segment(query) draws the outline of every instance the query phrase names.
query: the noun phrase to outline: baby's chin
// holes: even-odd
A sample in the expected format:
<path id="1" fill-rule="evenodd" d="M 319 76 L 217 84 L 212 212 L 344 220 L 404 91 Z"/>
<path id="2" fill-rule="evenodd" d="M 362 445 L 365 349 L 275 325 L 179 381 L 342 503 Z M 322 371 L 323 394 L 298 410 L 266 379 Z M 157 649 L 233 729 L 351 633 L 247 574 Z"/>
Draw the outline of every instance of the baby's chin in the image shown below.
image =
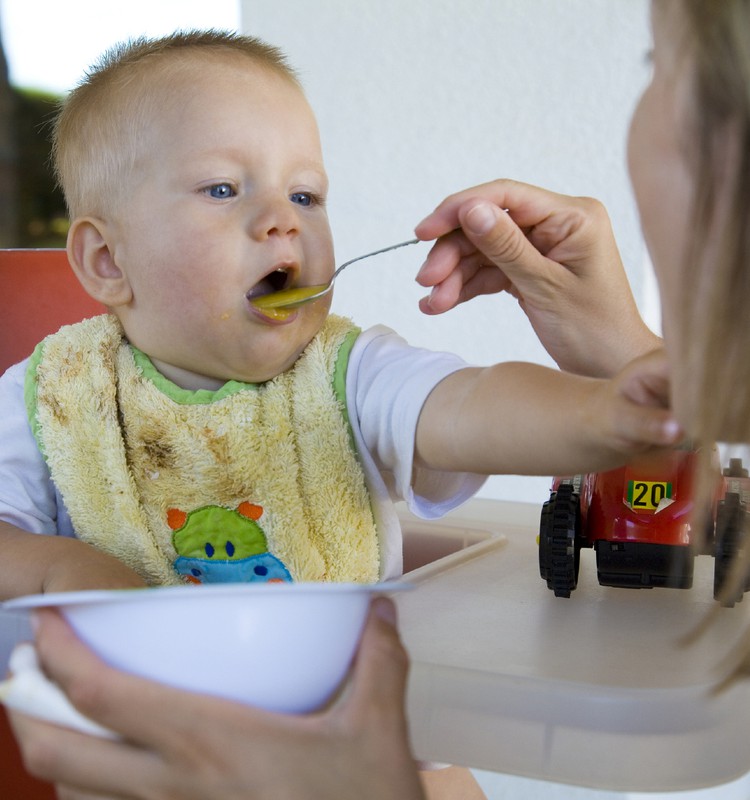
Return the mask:
<path id="1" fill-rule="evenodd" d="M 307 347 L 323 327 L 328 316 L 330 300 L 325 298 L 316 307 L 307 309 L 296 324 L 264 327 L 254 332 L 265 339 L 254 340 L 247 351 L 229 346 L 224 352 L 216 352 L 215 358 L 204 352 L 202 358 L 191 359 L 189 352 L 180 351 L 180 359 L 163 359 L 152 353 L 146 353 L 154 367 L 161 375 L 181 389 L 192 391 L 204 390 L 217 391 L 229 381 L 251 384 L 266 383 L 292 368 Z"/>

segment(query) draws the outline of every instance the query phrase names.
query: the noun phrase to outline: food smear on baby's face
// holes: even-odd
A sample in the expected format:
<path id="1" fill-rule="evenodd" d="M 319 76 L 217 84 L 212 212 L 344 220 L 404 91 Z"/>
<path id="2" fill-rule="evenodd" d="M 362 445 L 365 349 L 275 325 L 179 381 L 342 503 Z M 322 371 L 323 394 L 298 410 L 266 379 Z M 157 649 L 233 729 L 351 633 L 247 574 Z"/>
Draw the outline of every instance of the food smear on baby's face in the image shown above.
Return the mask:
<path id="1" fill-rule="evenodd" d="M 270 307 L 260 307 L 253 300 L 253 303 L 263 315 L 271 319 L 279 321 L 286 320 L 293 312 L 295 310 L 283 307 L 278 308 Z"/>

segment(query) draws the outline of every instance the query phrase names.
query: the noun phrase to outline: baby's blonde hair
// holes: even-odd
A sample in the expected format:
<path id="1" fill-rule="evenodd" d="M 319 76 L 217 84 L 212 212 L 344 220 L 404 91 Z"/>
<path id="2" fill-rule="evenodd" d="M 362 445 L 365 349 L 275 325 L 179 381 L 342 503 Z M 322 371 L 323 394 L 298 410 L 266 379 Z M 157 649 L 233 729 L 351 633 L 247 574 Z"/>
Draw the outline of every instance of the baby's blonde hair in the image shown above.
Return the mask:
<path id="1" fill-rule="evenodd" d="M 163 91 L 149 91 L 148 79 L 163 81 L 165 75 L 174 76 L 197 65 L 231 59 L 247 59 L 254 65 L 277 73 L 299 86 L 297 76 L 279 49 L 256 38 L 229 32 L 210 30 L 206 31 L 182 31 L 157 39 L 141 38 L 117 45 L 106 52 L 62 103 L 54 123 L 52 139 L 52 156 L 56 176 L 64 194 L 71 219 L 86 215 L 99 215 L 111 210 L 136 163 L 150 116 L 157 114 L 164 97 Z"/>

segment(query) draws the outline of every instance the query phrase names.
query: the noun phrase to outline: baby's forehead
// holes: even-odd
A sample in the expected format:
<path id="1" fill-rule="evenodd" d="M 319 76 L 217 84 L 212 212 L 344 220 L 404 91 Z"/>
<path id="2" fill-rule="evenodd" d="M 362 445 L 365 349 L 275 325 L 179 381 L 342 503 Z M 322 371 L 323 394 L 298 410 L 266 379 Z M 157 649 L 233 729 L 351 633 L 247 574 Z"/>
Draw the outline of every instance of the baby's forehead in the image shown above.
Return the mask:
<path id="1" fill-rule="evenodd" d="M 182 53 L 178 58 L 163 59 L 161 63 L 154 63 L 131 80 L 121 99 L 117 113 L 121 119 L 130 118 L 130 123 L 125 127 L 140 136 L 161 120 L 193 120 L 195 115 L 233 113 L 228 103 L 217 110 L 217 93 L 234 86 L 233 102 L 254 104 L 260 96 L 279 98 L 279 90 L 285 98 L 289 97 L 288 90 L 299 99 L 299 113 L 311 113 L 308 101 L 296 80 L 279 70 L 240 54 L 208 56 L 202 53 L 193 58 L 186 58 Z"/>
<path id="2" fill-rule="evenodd" d="M 156 121 L 170 115 L 175 108 L 186 107 L 193 102 L 201 103 L 200 97 L 211 96 L 216 88 L 237 75 L 252 85 L 255 81 L 262 82 L 271 77 L 297 89 L 300 87 L 295 80 L 278 69 L 269 66 L 241 53 L 208 53 L 199 51 L 194 54 L 183 52 L 161 56 L 139 66 L 121 82 L 120 91 L 112 92 L 104 104 L 99 106 L 99 113 L 107 114 L 107 105 L 114 124 L 112 131 L 116 139 L 135 135 L 136 141 L 130 143 L 140 149 L 137 142 Z M 299 97 L 304 98 L 301 88 Z"/>

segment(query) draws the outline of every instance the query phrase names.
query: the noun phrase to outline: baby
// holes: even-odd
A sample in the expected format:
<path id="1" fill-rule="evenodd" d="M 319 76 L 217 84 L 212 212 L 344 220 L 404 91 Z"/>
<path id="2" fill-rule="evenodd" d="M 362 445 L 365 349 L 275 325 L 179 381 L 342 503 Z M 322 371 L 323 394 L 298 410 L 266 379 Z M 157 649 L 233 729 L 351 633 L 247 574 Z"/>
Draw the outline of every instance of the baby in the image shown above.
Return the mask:
<path id="1" fill-rule="evenodd" d="M 361 331 L 349 320 L 329 314 L 330 296 L 298 308 L 285 318 L 261 310 L 251 300 L 275 290 L 328 282 L 335 257 L 326 210 L 327 181 L 316 122 L 297 79 L 279 51 L 253 38 L 215 32 L 191 32 L 128 44 L 109 52 L 64 102 L 54 132 L 54 163 L 71 212 L 68 258 L 83 287 L 112 312 L 60 330 L 0 379 L 0 597 L 57 590 L 220 581 L 377 581 L 401 573 L 401 538 L 392 500 L 403 499 L 421 517 L 438 517 L 474 494 L 488 473 L 558 474 L 609 468 L 647 447 L 672 443 L 679 432 L 662 405 L 640 404 L 659 369 L 642 367 L 613 381 L 589 379 L 530 364 L 505 363 L 486 368 L 471 368 L 456 356 L 413 348 L 385 327 Z"/>

